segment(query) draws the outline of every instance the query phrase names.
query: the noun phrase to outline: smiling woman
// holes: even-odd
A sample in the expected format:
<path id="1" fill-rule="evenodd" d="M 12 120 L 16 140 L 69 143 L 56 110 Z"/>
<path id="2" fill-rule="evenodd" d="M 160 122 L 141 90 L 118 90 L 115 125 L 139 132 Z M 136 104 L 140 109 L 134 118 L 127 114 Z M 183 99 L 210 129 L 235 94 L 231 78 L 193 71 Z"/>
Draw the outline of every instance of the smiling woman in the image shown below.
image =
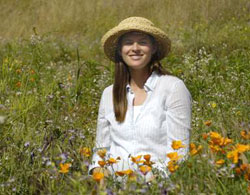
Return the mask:
<path id="1" fill-rule="evenodd" d="M 166 167 L 169 162 L 176 167 L 177 160 L 172 160 L 167 154 L 176 152 L 178 159 L 182 156 L 186 156 L 189 149 L 189 138 L 191 115 L 191 97 L 182 80 L 168 74 L 163 68 L 160 62 L 170 51 L 170 41 L 166 34 L 158 28 L 150 21 L 141 17 L 131 17 L 122 21 L 118 26 L 113 28 L 104 35 L 102 40 L 105 54 L 115 63 L 115 77 L 114 84 L 106 88 L 102 95 L 99 110 L 96 141 L 94 150 L 93 163 L 89 168 L 90 172 L 98 172 L 103 171 L 107 174 L 128 170 L 138 171 L 146 175 L 147 181 L 152 180 L 154 167 L 162 172 L 163 176 L 168 177 L 169 172 Z M 116 159 L 121 159 L 110 167 L 106 166 L 105 160 L 103 156 L 98 155 L 98 150 L 103 150 L 107 151 L 107 156 Z M 177 140 L 184 145 L 178 149 L 171 147 Z M 142 166 L 146 166 L 147 172 L 142 172 Z M 139 159 L 144 155 L 144 161 Z M 139 161 L 134 161 L 135 157 Z"/>

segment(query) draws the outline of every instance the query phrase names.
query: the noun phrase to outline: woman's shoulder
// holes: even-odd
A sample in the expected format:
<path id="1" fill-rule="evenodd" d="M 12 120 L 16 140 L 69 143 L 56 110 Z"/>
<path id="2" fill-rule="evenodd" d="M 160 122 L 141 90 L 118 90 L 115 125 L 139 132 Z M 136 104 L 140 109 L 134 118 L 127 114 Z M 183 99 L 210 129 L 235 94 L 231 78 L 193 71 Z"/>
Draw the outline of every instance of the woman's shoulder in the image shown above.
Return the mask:
<path id="1" fill-rule="evenodd" d="M 171 75 L 161 75 L 160 84 L 161 84 L 168 88 L 169 89 L 170 89 L 177 85 L 182 85 L 186 86 L 185 85 L 182 79 L 179 78 L 175 76 Z"/>
<path id="2" fill-rule="evenodd" d="M 113 88 L 113 84 L 108 86 L 103 90 L 103 91 L 102 95 L 106 97 L 111 97 L 112 95 Z"/>

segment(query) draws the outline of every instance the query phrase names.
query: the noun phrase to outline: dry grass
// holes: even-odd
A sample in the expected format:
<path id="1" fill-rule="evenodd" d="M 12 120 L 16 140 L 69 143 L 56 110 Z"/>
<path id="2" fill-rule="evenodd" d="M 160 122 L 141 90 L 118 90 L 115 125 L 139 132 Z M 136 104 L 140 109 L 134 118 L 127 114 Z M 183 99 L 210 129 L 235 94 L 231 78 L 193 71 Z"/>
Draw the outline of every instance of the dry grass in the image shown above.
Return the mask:
<path id="1" fill-rule="evenodd" d="M 5 1 L 1 0 L 0 5 L 0 16 L 1 20 L 0 27 L 1 31 L 0 36 L 8 38 L 23 36 L 29 36 L 32 32 L 32 28 L 36 27 L 39 33 L 43 34 L 48 32 L 66 36 L 79 35 L 82 37 L 89 38 L 97 37 L 119 21 L 129 16 L 144 16 L 154 21 L 164 29 L 172 33 L 177 29 L 191 27 L 193 24 L 201 22 L 209 24 L 211 22 L 228 20 L 234 17 L 238 17 L 249 12 L 250 4 L 248 0 L 174 0 L 138 0 L 134 1 L 120 0 L 109 0 L 105 1 L 101 0 L 70 0 L 72 1 L 52 0 L 48 1 L 42 0 L 33 0 L 19 1 L 13 0 Z"/>

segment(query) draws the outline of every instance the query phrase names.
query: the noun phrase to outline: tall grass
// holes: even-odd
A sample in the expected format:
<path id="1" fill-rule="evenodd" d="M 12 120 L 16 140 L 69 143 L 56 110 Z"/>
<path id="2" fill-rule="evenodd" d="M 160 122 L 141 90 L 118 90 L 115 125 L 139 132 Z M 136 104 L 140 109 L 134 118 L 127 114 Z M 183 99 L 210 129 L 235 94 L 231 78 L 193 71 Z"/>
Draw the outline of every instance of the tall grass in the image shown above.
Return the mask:
<path id="1" fill-rule="evenodd" d="M 82 0 L 62 1 L 56 0 L 46 1 L 40 0 L 8 1 L 0 0 L 0 109 L 0 194 L 87 194 L 92 193 L 145 194 L 248 194 L 250 172 L 242 169 L 242 164 L 249 164 L 250 150 L 240 153 L 238 162 L 234 162 L 226 155 L 240 143 L 245 145 L 249 144 L 249 134 L 250 54 L 250 3 L 246 0 L 202 0 L 160 0 L 154 1 L 144 0 L 130 1 L 120 0 L 98 1 Z M 173 74 L 184 80 L 193 97 L 192 130 L 192 142 L 203 147 L 202 151 L 181 164 L 168 180 L 157 177 L 150 186 L 140 179 L 125 184 L 106 177 L 106 186 L 102 187 L 86 173 L 91 158 L 83 152 L 84 147 L 92 148 L 94 139 L 98 106 L 102 90 L 112 82 L 113 66 L 105 57 L 100 46 L 100 38 L 109 29 L 126 17 L 135 15 L 149 18 L 169 34 L 173 44 L 172 52 L 162 63 Z M 228 138 L 234 142 L 222 148 L 212 149 L 211 132 L 215 131 Z M 60 172 L 60 163 L 70 163 L 69 172 L 64 174 Z M 226 160 L 223 165 L 215 164 L 220 159 Z"/>

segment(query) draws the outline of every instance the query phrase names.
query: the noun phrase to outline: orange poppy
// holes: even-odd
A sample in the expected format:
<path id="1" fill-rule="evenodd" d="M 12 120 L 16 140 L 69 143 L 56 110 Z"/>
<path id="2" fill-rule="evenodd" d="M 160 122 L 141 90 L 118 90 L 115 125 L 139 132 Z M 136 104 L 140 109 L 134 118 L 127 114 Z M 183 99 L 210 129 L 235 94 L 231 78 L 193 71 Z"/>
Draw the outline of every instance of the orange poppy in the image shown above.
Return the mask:
<path id="1" fill-rule="evenodd" d="M 101 149 L 103 150 L 99 150 L 97 153 L 101 158 L 105 158 L 107 151 L 106 149 Z"/>
<path id="2" fill-rule="evenodd" d="M 61 163 L 59 164 L 60 168 L 59 172 L 62 173 L 68 173 L 69 171 L 69 169 L 71 165 L 70 163 L 64 163 L 66 164 Z"/>
<path id="3" fill-rule="evenodd" d="M 91 152 L 90 148 L 86 147 L 80 149 L 80 154 L 81 154 L 86 157 L 90 157 L 91 153 Z"/>
<path id="4" fill-rule="evenodd" d="M 173 146 L 171 147 L 175 150 L 181 149 L 179 148 L 183 148 L 186 146 L 182 145 L 182 142 L 180 141 L 173 141 L 171 146 Z"/>
<path id="5" fill-rule="evenodd" d="M 100 172 L 96 172 L 95 174 L 94 172 L 92 176 L 93 178 L 96 182 L 100 182 L 104 177 L 104 174 Z"/>
<path id="6" fill-rule="evenodd" d="M 168 153 L 167 156 L 171 161 L 176 161 L 180 159 L 181 158 L 183 157 L 180 155 L 179 156 L 177 152 L 171 152 L 173 153 Z"/>

